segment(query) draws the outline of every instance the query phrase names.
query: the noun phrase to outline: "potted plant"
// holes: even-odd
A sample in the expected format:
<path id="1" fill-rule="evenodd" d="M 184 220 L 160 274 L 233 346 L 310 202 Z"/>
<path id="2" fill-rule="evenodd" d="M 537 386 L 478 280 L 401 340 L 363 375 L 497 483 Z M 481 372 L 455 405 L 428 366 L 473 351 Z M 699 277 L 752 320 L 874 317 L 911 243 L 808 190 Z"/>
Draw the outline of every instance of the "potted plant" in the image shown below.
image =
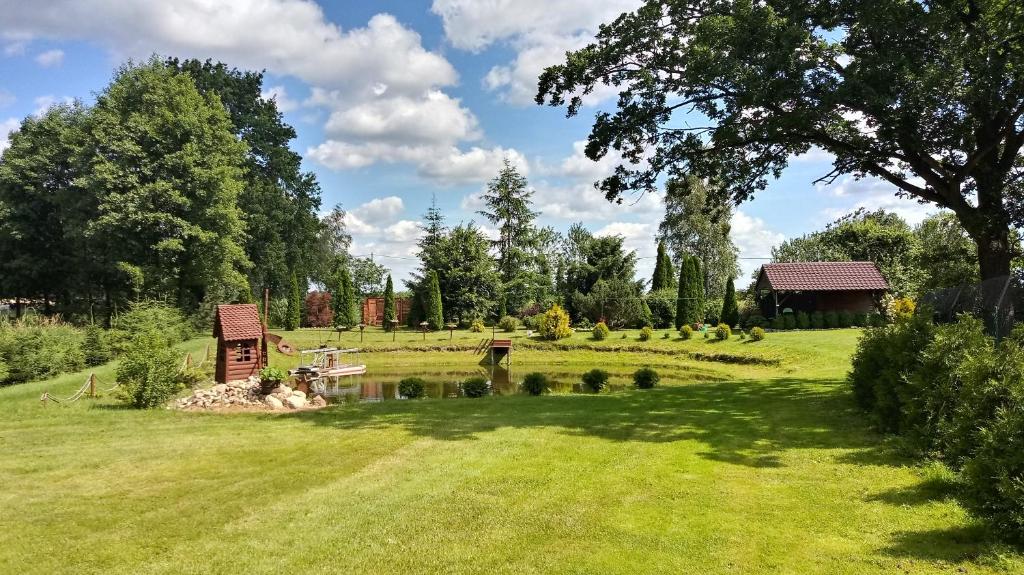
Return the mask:
<path id="1" fill-rule="evenodd" d="M 286 373 L 279 368 L 267 366 L 260 371 L 260 390 L 263 395 L 268 395 L 276 388 L 280 386 L 286 377 Z"/>

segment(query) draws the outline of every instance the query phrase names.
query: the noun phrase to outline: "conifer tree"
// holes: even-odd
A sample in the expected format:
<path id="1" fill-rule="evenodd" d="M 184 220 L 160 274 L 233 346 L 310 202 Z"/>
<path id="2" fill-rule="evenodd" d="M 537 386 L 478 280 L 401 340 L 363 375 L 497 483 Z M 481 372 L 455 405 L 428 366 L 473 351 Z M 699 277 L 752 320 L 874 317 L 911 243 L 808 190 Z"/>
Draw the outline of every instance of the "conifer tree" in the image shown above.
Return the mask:
<path id="1" fill-rule="evenodd" d="M 285 329 L 288 331 L 293 331 L 299 327 L 301 319 L 301 294 L 297 275 L 293 270 L 290 280 L 290 295 L 288 299 L 288 306 L 285 321 Z"/>
<path id="2" fill-rule="evenodd" d="M 725 293 L 722 311 L 720 317 L 720 321 L 730 326 L 736 326 L 739 322 L 739 313 L 735 290 L 734 281 L 731 276 L 727 281 L 725 289 Z"/>
<path id="3" fill-rule="evenodd" d="M 664 241 L 659 241 L 657 249 L 656 263 L 652 277 L 651 287 L 651 291 L 655 291 L 669 287 L 669 275 L 671 271 L 665 267 L 666 257 L 666 253 Z"/>
<path id="4" fill-rule="evenodd" d="M 444 324 L 442 301 L 438 277 L 436 271 L 430 271 L 427 278 L 428 285 L 425 295 L 426 300 L 424 304 L 426 315 L 426 319 L 432 329 L 437 330 L 441 329 Z"/>
<path id="5" fill-rule="evenodd" d="M 691 308 L 691 323 L 702 323 L 705 319 L 705 304 L 706 297 L 704 279 L 704 275 L 701 266 L 701 262 L 699 258 L 691 255 L 690 260 L 691 271 L 690 272 Z"/>
<path id="6" fill-rule="evenodd" d="M 390 273 L 387 277 L 384 293 L 384 327 L 389 330 L 392 329 L 393 321 L 397 319 L 397 315 L 394 292 L 393 281 Z"/>
<path id="7" fill-rule="evenodd" d="M 332 306 L 334 313 L 333 323 L 336 328 L 345 327 L 353 327 L 358 323 L 355 312 L 355 305 L 351 275 L 347 267 L 342 267 L 339 271 L 335 288 L 332 294 Z"/>
<path id="8" fill-rule="evenodd" d="M 691 294 L 690 281 L 691 273 L 690 256 L 683 254 L 680 268 L 680 272 L 678 284 L 678 291 L 675 324 L 677 330 L 690 323 L 691 311 Z"/>

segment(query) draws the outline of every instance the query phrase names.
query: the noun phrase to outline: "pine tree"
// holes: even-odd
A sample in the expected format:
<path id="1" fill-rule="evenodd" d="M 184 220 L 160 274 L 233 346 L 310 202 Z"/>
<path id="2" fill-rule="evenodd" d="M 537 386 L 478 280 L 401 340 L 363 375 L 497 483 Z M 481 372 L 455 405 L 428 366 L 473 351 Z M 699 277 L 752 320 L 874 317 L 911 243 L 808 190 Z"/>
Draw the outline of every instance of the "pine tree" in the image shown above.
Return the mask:
<path id="1" fill-rule="evenodd" d="M 293 270 L 290 280 L 290 294 L 285 322 L 285 329 L 288 331 L 293 331 L 299 327 L 301 319 L 301 294 L 298 279 L 296 274 Z"/>
<path id="2" fill-rule="evenodd" d="M 537 276 L 538 253 L 536 248 L 538 231 L 533 223 L 538 214 L 530 209 L 533 192 L 528 189 L 527 181 L 506 157 L 500 173 L 490 182 L 482 196 L 487 209 L 477 212 L 498 228 L 498 239 L 492 243 L 497 252 L 496 265 L 502 284 L 506 288 L 507 306 L 515 310 L 533 299 L 535 290 L 540 280 Z"/>
<path id="3" fill-rule="evenodd" d="M 652 278 L 650 291 L 655 291 L 668 287 L 669 283 L 668 277 L 671 272 L 665 267 L 666 253 L 664 241 L 659 241 L 657 248 L 656 262 Z"/>
<path id="4" fill-rule="evenodd" d="M 426 320 L 434 330 L 440 330 L 444 325 L 442 301 L 438 277 L 436 272 L 430 271 L 427 278 L 428 283 L 425 298 L 424 306 L 427 317 Z"/>
<path id="5" fill-rule="evenodd" d="M 706 299 L 704 277 L 701 265 L 700 259 L 695 256 L 691 256 L 690 261 L 691 271 L 690 284 L 692 302 L 691 313 L 691 322 L 696 323 L 702 323 L 705 319 L 705 311 Z"/>
<path id="6" fill-rule="evenodd" d="M 736 326 L 739 322 L 739 312 L 737 303 L 733 278 L 731 276 L 727 281 L 725 289 L 725 293 L 722 312 L 721 311 L 720 321 L 730 326 Z"/>
<path id="7" fill-rule="evenodd" d="M 397 314 L 395 300 L 393 282 L 390 273 L 387 277 L 384 293 L 384 327 L 389 330 L 392 329 L 393 321 L 397 319 Z"/>
<path id="8" fill-rule="evenodd" d="M 663 269 L 665 270 L 666 288 L 675 288 L 677 285 L 677 280 L 671 258 L 667 250 L 666 250 L 663 256 Z"/>

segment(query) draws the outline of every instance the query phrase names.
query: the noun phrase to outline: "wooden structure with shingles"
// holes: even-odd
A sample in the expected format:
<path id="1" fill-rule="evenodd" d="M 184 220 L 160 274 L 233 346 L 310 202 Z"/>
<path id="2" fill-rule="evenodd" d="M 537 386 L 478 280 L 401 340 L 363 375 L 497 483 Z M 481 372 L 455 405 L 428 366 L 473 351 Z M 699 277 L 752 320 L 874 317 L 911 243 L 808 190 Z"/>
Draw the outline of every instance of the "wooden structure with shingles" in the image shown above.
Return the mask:
<path id="1" fill-rule="evenodd" d="M 215 380 L 220 383 L 245 379 L 259 374 L 260 370 L 267 365 L 266 335 L 256 304 L 228 304 L 217 306 L 213 334 L 217 339 L 217 346 Z"/>

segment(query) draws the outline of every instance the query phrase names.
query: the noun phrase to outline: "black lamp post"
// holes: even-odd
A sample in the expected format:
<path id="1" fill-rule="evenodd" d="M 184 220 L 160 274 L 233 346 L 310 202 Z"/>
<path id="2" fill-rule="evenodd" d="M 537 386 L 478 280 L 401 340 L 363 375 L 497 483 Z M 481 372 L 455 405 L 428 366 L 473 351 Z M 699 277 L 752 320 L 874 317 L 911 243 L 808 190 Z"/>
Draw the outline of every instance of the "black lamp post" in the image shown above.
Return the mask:
<path id="1" fill-rule="evenodd" d="M 366 326 L 364 323 L 363 323 L 358 324 L 358 325 L 360 332 L 360 341 L 362 344 L 363 340 L 363 333 Z"/>
<path id="2" fill-rule="evenodd" d="M 424 321 L 419 324 L 421 328 L 423 335 L 423 339 L 425 342 L 425 337 L 429 326 L 429 322 L 428 321 Z"/>
<path id="3" fill-rule="evenodd" d="M 449 323 L 445 326 L 449 329 L 450 333 L 450 342 L 453 338 L 453 330 L 458 326 L 454 323 Z"/>
<path id="4" fill-rule="evenodd" d="M 392 334 L 393 332 L 393 341 L 397 340 L 396 339 L 397 329 L 398 323 L 399 323 L 397 319 L 390 319 L 389 318 L 388 323 L 390 323 Z"/>

